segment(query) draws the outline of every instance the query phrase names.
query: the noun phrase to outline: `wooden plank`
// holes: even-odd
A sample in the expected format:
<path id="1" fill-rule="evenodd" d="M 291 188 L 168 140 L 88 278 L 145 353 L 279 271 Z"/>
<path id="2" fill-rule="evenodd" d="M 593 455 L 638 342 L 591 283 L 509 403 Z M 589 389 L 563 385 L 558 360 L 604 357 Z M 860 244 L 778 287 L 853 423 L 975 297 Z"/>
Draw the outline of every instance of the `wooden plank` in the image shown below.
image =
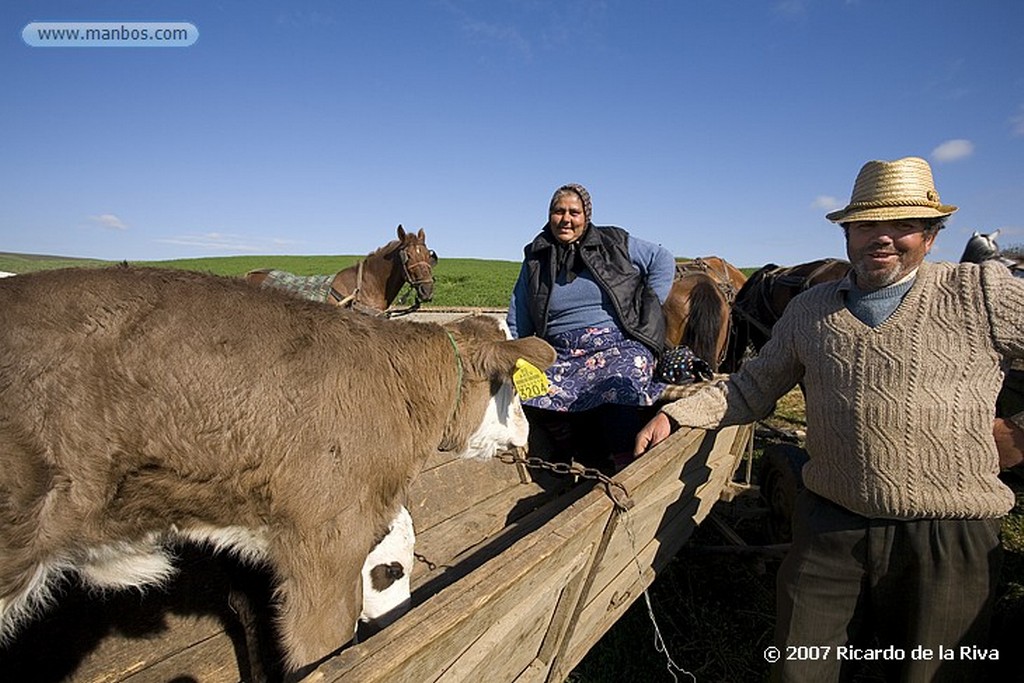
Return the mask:
<path id="1" fill-rule="evenodd" d="M 595 493 L 587 494 L 553 519 L 540 531 L 530 534 L 455 585 L 451 586 L 414 609 L 384 632 L 364 643 L 344 652 L 320 668 L 321 678 L 309 679 L 334 681 L 393 680 L 432 680 L 448 668 L 461 651 L 501 615 L 500 610 L 482 609 L 514 585 L 537 580 L 547 572 L 557 571 L 559 559 L 583 546 L 587 559 L 606 522 L 599 510 L 583 501 L 594 499 Z M 595 497 L 605 501 L 604 514 L 612 507 L 609 500 L 599 492 Z M 414 662 L 414 668 L 406 671 L 403 662 Z M 561 520 L 561 524 L 552 526 L 554 520 Z"/>
<path id="2" fill-rule="evenodd" d="M 422 602 L 421 593 L 431 595 L 478 567 L 527 534 L 539 528 L 553 516 L 586 493 L 586 485 L 574 485 L 570 477 L 541 472 L 525 483 L 520 482 L 509 464 L 495 463 L 508 475 L 507 486 L 488 497 L 478 494 L 472 496 L 479 500 L 471 507 L 464 509 L 462 504 L 455 506 L 457 511 L 423 531 L 414 518 L 417 531 L 416 550 L 418 560 L 414 567 L 412 581 L 414 603 Z M 422 498 L 431 498 L 436 492 L 424 488 L 416 493 Z M 490 483 L 485 481 L 484 488 L 491 490 Z M 418 507 L 419 500 L 413 500 L 412 504 Z M 458 467 L 467 463 L 453 463 Z M 438 481 L 445 482 L 443 475 Z"/>
<path id="3" fill-rule="evenodd" d="M 420 559 L 413 568 L 412 582 L 414 591 L 447 572 L 457 571 L 462 575 L 481 565 L 501 549 L 488 551 L 479 547 L 506 532 L 515 532 L 516 526 L 508 523 L 509 511 L 515 508 L 521 501 L 545 495 L 543 489 L 534 485 L 517 484 L 512 488 L 506 489 L 444 521 L 423 532 L 417 531 L 416 552 Z"/>
<path id="4" fill-rule="evenodd" d="M 459 460 L 461 459 L 451 452 L 440 451 L 436 451 L 429 456 L 420 471 L 427 471 L 451 462 Z"/>
<path id="5" fill-rule="evenodd" d="M 683 514 L 676 517 L 676 534 L 667 545 L 652 540 L 639 550 L 636 560 L 620 566 L 620 572 L 598 590 L 590 595 L 579 615 L 577 625 L 558 663 L 557 673 L 552 680 L 562 680 L 593 646 L 632 605 L 656 577 L 658 569 L 653 566 L 659 556 L 667 557 L 666 551 L 681 548 L 694 529 Z"/>
<path id="6" fill-rule="evenodd" d="M 713 432 L 705 436 L 700 432 L 694 432 L 700 436 L 697 450 L 680 467 L 678 460 L 663 457 L 656 462 L 656 466 L 625 473 L 624 482 L 637 504 L 623 515 L 629 526 L 620 526 L 610 542 L 606 556 L 596 575 L 595 583 L 599 588 L 607 583 L 627 560 L 635 556 L 635 550 L 650 540 L 670 537 L 677 534 L 679 530 L 666 528 L 668 521 L 682 509 L 688 511 L 689 524 L 695 527 L 700 524 L 719 498 L 720 492 L 732 477 L 738 462 L 737 455 L 730 450 L 733 444 L 732 434 L 725 432 L 720 439 Z M 669 560 L 676 552 L 677 548 L 664 553 Z M 658 563 L 664 564 L 663 558 L 659 556 Z M 699 504 L 692 508 L 694 499 Z"/>
<path id="7" fill-rule="evenodd" d="M 537 581 L 531 585 L 524 582 L 520 590 L 511 592 L 502 599 L 508 607 L 497 609 L 498 617 L 477 640 L 472 643 L 438 680 L 447 683 L 459 683 L 463 681 L 505 681 L 514 679 L 533 662 L 568 583 L 575 577 L 581 575 L 589 557 L 586 552 L 581 552 L 569 559 L 569 564 L 557 567 L 556 571 L 548 572 L 538 567 Z M 502 652 L 502 657 L 495 658 L 495 652 Z"/>
<path id="8" fill-rule="evenodd" d="M 182 682 L 187 681 L 195 681 L 203 683 L 236 683 L 241 679 L 230 641 L 222 634 L 199 642 L 177 653 L 173 656 L 158 662 L 133 675 L 121 680 L 125 683 L 147 683 L 157 681 Z"/>
<path id="9" fill-rule="evenodd" d="M 554 593 L 570 584 L 573 573 L 582 571 L 588 563 L 593 547 L 592 534 L 576 534 L 568 541 L 553 534 L 533 533 L 455 585 L 451 586 L 413 610 L 385 631 L 362 644 L 344 651 L 320 667 L 308 680 L 314 683 L 318 681 L 407 681 L 418 683 L 437 680 L 453 667 L 461 657 L 467 657 L 475 669 L 504 666 L 498 661 L 510 655 L 504 649 L 492 647 L 487 634 L 492 629 L 515 630 L 514 623 L 523 620 L 533 623 L 543 611 L 555 607 L 553 602 L 533 602 L 536 596 Z M 525 651 L 520 658 L 524 669 L 533 662 L 533 654 Z M 536 609 L 520 611 L 520 605 L 532 605 Z M 518 633 L 528 633 L 531 629 L 519 627 Z"/>
<path id="10" fill-rule="evenodd" d="M 421 472 L 411 486 L 407 504 L 418 534 L 476 505 L 503 490 L 520 485 L 520 476 L 515 467 L 496 460 L 451 460 Z"/>
<path id="11" fill-rule="evenodd" d="M 337 656 L 320 667 L 310 681 L 437 681 L 449 676 L 488 672 L 487 680 L 541 680 L 549 666 L 569 667 L 613 621 L 615 615 L 599 620 L 597 628 L 579 630 L 584 619 L 565 619 L 567 609 L 575 616 L 589 605 L 581 588 L 579 599 L 564 592 L 557 606 L 536 597 L 543 586 L 583 586 L 582 571 L 594 578 L 610 571 L 594 557 L 603 535 L 610 530 L 614 543 L 623 543 L 624 526 L 611 525 L 613 503 L 601 489 L 594 489 L 548 521 L 543 527 L 516 542 L 512 547 L 420 605 L 380 635 Z M 622 473 L 628 486 L 639 495 L 634 499 L 637 523 L 642 522 L 649 538 L 638 551 L 641 568 L 669 549 L 674 553 L 694 524 L 701 508 L 700 483 L 702 476 L 708 498 L 720 481 L 713 475 L 719 469 L 732 470 L 722 447 L 698 450 L 704 433 L 681 431 Z M 620 568 L 602 585 L 593 584 L 588 595 L 599 595 L 617 578 L 627 591 L 633 581 L 646 585 L 653 570 L 631 568 L 634 578 L 625 572 L 633 563 L 631 553 L 615 551 L 608 557 Z M 513 632 L 524 646 L 517 648 L 512 662 L 509 649 L 494 646 Z M 545 638 L 534 651 L 534 635 L 551 610 Z M 693 492 L 689 502 L 672 506 L 680 497 L 680 491 Z M 567 561 L 579 566 L 570 577 L 565 574 Z M 659 529 L 673 537 L 654 542 Z M 721 443 L 731 447 L 733 437 L 725 434 Z M 648 504 L 642 497 L 649 492 L 655 500 Z M 623 610 L 631 600 L 620 598 Z M 551 661 L 552 651 L 563 655 Z M 563 668 L 551 680 L 559 680 Z M 562 581 L 550 582 L 552 574 Z"/>
<path id="12" fill-rule="evenodd" d="M 0 680 L 9 681 L 104 683 L 126 680 L 160 662 L 172 659 L 199 642 L 210 641 L 218 650 L 217 660 L 233 672 L 226 680 L 238 681 L 238 668 L 233 645 L 223 626 L 232 620 L 227 602 L 227 575 L 221 561 L 195 549 L 181 549 L 180 575 L 165 588 L 140 592 L 122 591 L 103 596 L 89 593 L 74 584 L 65 586 L 61 600 L 39 620 L 26 627 L 10 645 L 0 651 Z M 220 678 L 196 678 L 219 683 Z"/>
<path id="13" fill-rule="evenodd" d="M 734 433 L 746 428 L 733 428 L 700 439 L 699 445 L 683 463 L 664 452 L 646 463 L 639 462 L 627 469 L 623 481 L 636 503 L 633 508 L 619 516 L 606 550 L 593 569 L 593 580 L 581 601 L 578 618 L 553 668 L 551 680 L 561 680 L 647 587 L 656 575 L 680 549 L 697 525 L 705 518 L 738 465 L 743 435 Z M 685 440 L 693 435 L 680 435 L 678 445 L 695 444 Z"/>

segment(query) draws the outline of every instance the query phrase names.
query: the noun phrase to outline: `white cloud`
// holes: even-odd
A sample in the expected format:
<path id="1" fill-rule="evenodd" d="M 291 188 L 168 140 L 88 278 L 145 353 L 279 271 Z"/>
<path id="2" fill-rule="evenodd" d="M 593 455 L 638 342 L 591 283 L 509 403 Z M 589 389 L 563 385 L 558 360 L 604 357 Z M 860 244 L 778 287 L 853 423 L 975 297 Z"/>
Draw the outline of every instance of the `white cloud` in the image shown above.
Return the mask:
<path id="1" fill-rule="evenodd" d="M 155 240 L 160 243 L 201 248 L 207 250 L 255 253 L 273 253 L 275 248 L 297 244 L 299 241 L 280 238 L 261 238 L 215 232 L 210 232 L 201 234 L 183 235 Z"/>
<path id="2" fill-rule="evenodd" d="M 512 53 L 517 54 L 528 62 L 532 60 L 532 50 L 530 41 L 526 39 L 517 27 L 509 21 L 501 22 L 485 21 L 472 16 L 458 4 L 449 0 L 442 0 L 438 5 L 457 19 L 460 29 L 470 40 L 479 45 L 484 45 L 489 47 L 498 46 L 503 46 Z"/>
<path id="3" fill-rule="evenodd" d="M 1014 137 L 1020 137 L 1024 136 L 1024 104 L 1019 109 L 1019 113 L 1015 116 L 1011 117 L 1010 121 L 1011 125 L 1011 132 Z"/>
<path id="4" fill-rule="evenodd" d="M 826 195 L 818 195 L 811 204 L 812 208 L 828 211 L 836 210 L 846 205 L 842 201 L 834 197 Z"/>
<path id="5" fill-rule="evenodd" d="M 117 215 L 107 213 L 89 217 L 89 221 L 93 224 L 107 229 L 122 230 L 127 230 L 128 226 Z"/>
<path id="6" fill-rule="evenodd" d="M 775 3 L 774 8 L 775 12 L 784 16 L 793 17 L 802 17 L 806 15 L 807 11 L 807 4 L 806 0 L 781 0 Z"/>
<path id="7" fill-rule="evenodd" d="M 503 44 L 513 51 L 521 55 L 528 60 L 531 58 L 531 45 L 514 26 L 498 24 L 467 18 L 463 20 L 462 27 L 465 32 L 480 43 L 489 45 L 498 44 Z"/>
<path id="8" fill-rule="evenodd" d="M 944 142 L 934 149 L 931 154 L 932 158 L 938 163 L 956 161 L 971 156 L 974 151 L 974 145 L 971 141 L 964 139 L 952 139 Z"/>
<path id="9" fill-rule="evenodd" d="M 278 14 L 276 21 L 278 25 L 305 29 L 311 27 L 331 27 L 337 24 L 335 17 L 329 14 L 315 10 L 305 10 L 294 8 L 290 8 Z"/>

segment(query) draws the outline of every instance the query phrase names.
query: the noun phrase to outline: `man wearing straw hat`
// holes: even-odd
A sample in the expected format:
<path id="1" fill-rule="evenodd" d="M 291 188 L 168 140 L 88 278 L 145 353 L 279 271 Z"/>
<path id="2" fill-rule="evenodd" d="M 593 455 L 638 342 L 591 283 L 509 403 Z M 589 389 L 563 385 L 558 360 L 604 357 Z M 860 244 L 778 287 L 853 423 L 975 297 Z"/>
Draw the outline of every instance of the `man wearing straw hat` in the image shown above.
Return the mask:
<path id="1" fill-rule="evenodd" d="M 1007 362 L 1024 357 L 1024 284 L 1000 264 L 957 264 L 924 262 L 940 228 L 957 207 L 941 203 L 926 160 L 906 158 L 865 163 L 857 177 L 849 206 L 826 217 L 843 228 L 852 269 L 846 279 L 816 286 L 792 300 L 760 354 L 733 374 L 664 407 L 636 438 L 638 454 L 679 426 L 707 428 L 752 422 L 769 416 L 777 400 L 800 382 L 805 388 L 807 412 L 805 486 L 796 503 L 793 545 L 778 573 L 776 648 L 766 653 L 778 681 L 831 681 L 849 676 L 863 658 L 882 658 L 887 680 L 941 681 L 979 680 L 986 670 L 967 657 L 974 647 L 990 655 L 987 640 L 993 594 L 1000 562 L 999 520 L 1014 506 L 1014 495 L 1000 480 L 995 433 L 1021 448 L 1024 434 L 1012 421 L 995 421 L 994 408 Z M 1011 418 L 1021 425 L 1024 413 Z"/>

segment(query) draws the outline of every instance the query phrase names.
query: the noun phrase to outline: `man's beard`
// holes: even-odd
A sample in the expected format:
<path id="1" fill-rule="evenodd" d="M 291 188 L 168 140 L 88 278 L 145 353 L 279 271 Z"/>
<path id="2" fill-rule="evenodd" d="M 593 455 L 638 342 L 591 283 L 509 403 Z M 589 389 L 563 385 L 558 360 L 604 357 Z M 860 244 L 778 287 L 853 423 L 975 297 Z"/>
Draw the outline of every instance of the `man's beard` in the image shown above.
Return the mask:
<path id="1" fill-rule="evenodd" d="M 873 291 L 888 286 L 897 282 L 904 276 L 902 263 L 897 263 L 893 267 L 884 269 L 869 269 L 862 262 L 857 262 L 852 265 L 856 276 L 856 283 L 858 287 L 863 290 Z"/>

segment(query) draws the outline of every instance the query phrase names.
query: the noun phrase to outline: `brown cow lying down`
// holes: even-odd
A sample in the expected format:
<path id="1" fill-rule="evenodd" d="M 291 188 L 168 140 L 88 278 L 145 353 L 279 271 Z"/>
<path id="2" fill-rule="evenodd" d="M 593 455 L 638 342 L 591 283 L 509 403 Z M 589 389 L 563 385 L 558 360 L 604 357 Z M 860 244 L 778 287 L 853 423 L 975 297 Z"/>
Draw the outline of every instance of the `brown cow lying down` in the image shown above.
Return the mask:
<path id="1" fill-rule="evenodd" d="M 278 628 L 289 669 L 315 662 L 350 640 L 361 611 L 361 569 L 370 549 L 397 516 L 401 495 L 431 453 L 441 450 L 481 458 L 526 443 L 527 425 L 509 380 L 519 357 L 545 369 L 554 361 L 554 350 L 539 338 L 508 340 L 495 320 L 480 315 L 444 325 L 381 320 L 245 285 L 244 281 L 186 272 L 119 267 L 110 269 L 49 271 L 0 280 L 0 637 L 6 637 L 56 597 L 49 589 L 63 572 L 76 572 L 88 586 L 115 588 L 161 583 L 174 572 L 164 544 L 176 538 L 200 541 L 271 567 L 277 580 Z"/>

